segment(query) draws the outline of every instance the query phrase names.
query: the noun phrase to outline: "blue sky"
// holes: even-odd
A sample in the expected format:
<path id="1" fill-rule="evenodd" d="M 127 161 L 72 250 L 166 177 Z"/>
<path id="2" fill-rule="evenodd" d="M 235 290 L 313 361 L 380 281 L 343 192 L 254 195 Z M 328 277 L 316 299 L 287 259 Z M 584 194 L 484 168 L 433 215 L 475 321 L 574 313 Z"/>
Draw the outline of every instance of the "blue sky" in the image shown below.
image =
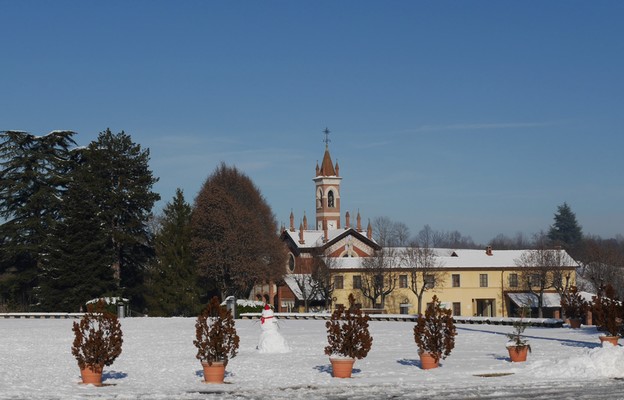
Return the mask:
<path id="1" fill-rule="evenodd" d="M 557 206 L 568 201 L 585 233 L 610 237 L 624 233 L 623 134 L 624 119 L 624 1 L 579 2 L 461 1 L 106 1 L 0 1 L 0 130 L 18 129 L 41 135 L 57 128 L 78 131 L 77 140 L 83 146 L 108 127 L 115 132 L 125 130 L 138 143 L 151 150 L 151 167 L 160 180 L 155 189 L 163 198 L 158 207 L 171 200 L 177 187 L 182 188 L 191 203 L 203 183 L 221 161 L 238 167 L 252 178 L 272 207 L 278 221 L 286 224 L 292 208 L 297 220 L 314 214 L 314 169 L 324 150 L 322 129 L 329 126 L 331 155 L 340 163 L 342 179 L 342 211 L 360 212 L 365 220 L 383 215 L 406 223 L 415 235 L 426 223 L 438 230 L 457 230 L 483 244 L 500 233 L 512 236 L 519 232 L 530 235 L 551 225 Z"/>

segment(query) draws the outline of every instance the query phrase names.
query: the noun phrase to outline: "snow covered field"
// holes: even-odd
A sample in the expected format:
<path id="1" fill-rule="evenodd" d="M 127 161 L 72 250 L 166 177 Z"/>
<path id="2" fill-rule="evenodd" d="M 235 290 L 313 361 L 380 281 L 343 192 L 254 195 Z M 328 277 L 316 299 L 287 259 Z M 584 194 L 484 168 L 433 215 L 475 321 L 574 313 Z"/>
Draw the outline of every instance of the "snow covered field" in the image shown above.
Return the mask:
<path id="1" fill-rule="evenodd" d="M 279 320 L 280 331 L 294 350 L 285 354 L 260 354 L 256 349 L 261 330 L 258 320 L 237 320 L 236 324 L 241 340 L 239 355 L 229 362 L 225 385 L 209 385 L 202 383 L 201 367 L 193 344 L 195 319 L 189 318 L 129 318 L 122 320 L 124 335 L 123 353 L 113 365 L 104 369 L 105 388 L 79 385 L 79 370 L 70 350 L 72 339 L 71 320 L 0 319 L 0 399 L 236 399 L 370 399 L 393 398 L 418 399 L 510 398 L 543 399 L 624 399 L 624 363 L 624 347 L 600 347 L 597 330 L 588 327 L 575 331 L 565 328 L 528 328 L 526 332 L 533 349 L 527 363 L 513 364 L 508 361 L 505 333 L 511 331 L 511 326 L 459 325 L 455 349 L 437 370 L 421 370 L 412 332 L 413 322 L 372 322 L 373 347 L 367 358 L 356 361 L 354 378 L 345 380 L 332 378 L 329 360 L 323 353 L 327 338 L 323 320 Z M 505 376 L 481 377 L 489 374 L 510 374 Z"/>

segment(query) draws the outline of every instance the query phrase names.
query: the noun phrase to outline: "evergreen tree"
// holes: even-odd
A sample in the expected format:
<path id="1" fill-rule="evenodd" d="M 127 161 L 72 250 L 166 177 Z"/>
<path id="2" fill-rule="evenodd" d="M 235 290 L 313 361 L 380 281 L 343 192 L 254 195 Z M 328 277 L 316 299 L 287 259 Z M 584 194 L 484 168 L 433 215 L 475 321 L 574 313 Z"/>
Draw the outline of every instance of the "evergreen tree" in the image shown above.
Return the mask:
<path id="1" fill-rule="evenodd" d="M 0 135 L 0 218 L 4 220 L 0 227 L 0 236 L 2 243 L 2 251 L 0 255 L 0 302 L 7 302 L 24 309 L 34 302 L 33 290 L 37 285 L 38 268 L 40 263 L 41 255 L 47 253 L 45 247 L 46 239 L 58 220 L 62 197 L 67 185 L 67 174 L 72 166 L 71 148 L 75 143 L 72 137 L 75 133 L 70 131 L 54 131 L 44 136 L 37 136 L 21 131 L 2 131 Z"/>
<path id="2" fill-rule="evenodd" d="M 117 287 L 113 274 L 111 242 L 106 235 L 101 222 L 97 218 L 99 207 L 98 199 L 93 196 L 93 182 L 89 170 L 84 166 L 78 166 L 72 174 L 72 179 L 64 196 L 61 210 L 62 220 L 58 223 L 49 236 L 48 247 L 51 251 L 43 258 L 40 276 L 40 284 L 37 294 L 40 309 L 44 311 L 54 311 L 77 312 L 88 300 L 113 294 Z"/>
<path id="3" fill-rule="evenodd" d="M 554 223 L 550 228 L 548 234 L 548 238 L 555 244 L 564 246 L 568 250 L 574 250 L 581 243 L 582 237 L 582 230 L 577 221 L 575 213 L 573 212 L 568 204 L 565 201 L 562 205 L 558 206 L 557 212 L 554 217 Z"/>
<path id="4" fill-rule="evenodd" d="M 156 258 L 152 264 L 148 278 L 148 289 L 147 302 L 149 314 L 153 316 L 186 316 L 197 315 L 201 310 L 201 303 L 199 296 L 198 282 L 193 255 L 191 249 L 191 232 L 190 228 L 191 212 L 191 206 L 185 201 L 182 190 L 177 189 L 176 194 L 172 201 L 165 206 L 160 224 L 160 229 L 155 238 L 155 246 Z"/>
<path id="5" fill-rule="evenodd" d="M 85 166 L 92 179 L 92 190 L 99 207 L 96 216 L 103 228 L 111 246 L 112 265 L 124 297 L 129 297 L 134 307 L 143 308 L 143 287 L 144 269 L 153 255 L 153 248 L 147 226 L 153 205 L 161 197 L 151 189 L 158 179 L 154 178 L 148 166 L 149 158 L 149 150 L 143 150 L 140 145 L 134 143 L 129 135 L 124 132 L 114 134 L 108 129 L 100 134 L 83 152 Z"/>
<path id="6" fill-rule="evenodd" d="M 230 294 L 240 298 L 246 298 L 255 284 L 279 279 L 283 276 L 286 259 L 285 249 L 277 234 L 277 223 L 269 206 L 249 177 L 241 173 L 235 168 L 221 164 L 205 183 L 196 198 L 191 221 L 192 231 L 192 245 L 199 273 L 214 283 L 222 299 Z"/>

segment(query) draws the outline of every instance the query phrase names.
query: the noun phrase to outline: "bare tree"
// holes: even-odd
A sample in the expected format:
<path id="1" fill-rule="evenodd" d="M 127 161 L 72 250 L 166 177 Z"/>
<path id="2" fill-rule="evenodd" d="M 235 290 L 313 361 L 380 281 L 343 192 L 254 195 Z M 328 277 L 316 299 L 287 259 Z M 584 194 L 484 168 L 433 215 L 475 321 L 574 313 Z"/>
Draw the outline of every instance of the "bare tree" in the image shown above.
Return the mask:
<path id="1" fill-rule="evenodd" d="M 425 248 L 432 248 L 439 247 L 445 239 L 444 238 L 444 234 L 440 232 L 433 229 L 427 223 L 423 228 L 417 235 L 416 240 L 419 246 Z"/>
<path id="2" fill-rule="evenodd" d="M 361 291 L 363 296 L 371 301 L 373 308 L 385 309 L 385 299 L 396 288 L 398 277 L 398 267 L 395 256 L 397 251 L 394 248 L 388 247 L 376 251 L 371 257 L 364 258 L 362 265 Z"/>
<path id="3" fill-rule="evenodd" d="M 384 216 L 382 217 L 377 217 L 373 219 L 372 223 L 374 239 L 379 245 L 383 247 L 387 246 L 390 240 L 393 227 L 393 221 L 389 218 Z"/>
<path id="4" fill-rule="evenodd" d="M 332 279 L 331 272 L 336 265 L 336 259 L 325 255 L 321 253 L 313 255 L 311 271 L 311 278 L 315 281 L 317 295 L 325 302 L 325 309 L 329 310 L 331 305 L 334 289 L 335 287 Z"/>
<path id="5" fill-rule="evenodd" d="M 372 223 L 374 238 L 378 244 L 384 247 L 388 246 L 393 247 L 404 246 L 409 239 L 410 234 L 409 229 L 405 223 L 390 220 L 388 217 L 375 217 Z"/>
<path id="6" fill-rule="evenodd" d="M 603 240 L 599 237 L 589 237 L 583 239 L 580 253 L 578 259 L 581 266 L 581 273 L 583 277 L 591 283 L 592 288 L 586 288 L 586 290 L 596 293 L 606 284 L 610 283 L 615 287 L 622 288 L 624 285 L 624 242 L 619 243 L 616 239 Z M 620 289 L 618 295 L 622 297 L 624 290 Z"/>
<path id="7" fill-rule="evenodd" d="M 541 248 L 527 251 L 522 254 L 519 259 L 514 260 L 517 266 L 522 268 L 519 272 L 519 277 L 524 289 L 536 296 L 538 304 L 538 317 L 542 319 L 543 315 L 544 294 L 547 289 L 555 289 L 560 295 L 565 296 L 571 285 L 571 276 L 572 272 L 569 268 L 574 265 L 574 261 L 568 256 L 566 252 L 560 249 L 550 249 L 543 247 Z"/>
<path id="8" fill-rule="evenodd" d="M 412 243 L 402 251 L 401 258 L 403 268 L 408 268 L 410 281 L 408 285 L 410 289 L 417 297 L 417 306 L 419 316 L 422 312 L 422 301 L 424 293 L 429 290 L 434 290 L 444 280 L 446 273 L 442 268 L 442 264 L 437 259 L 434 249 L 427 247 L 419 247 L 416 243 Z"/>
<path id="9" fill-rule="evenodd" d="M 459 231 L 455 230 L 443 234 L 443 240 L 437 246 L 452 248 L 457 249 L 471 249 L 483 247 L 476 245 L 470 236 L 463 236 Z"/>
<path id="10" fill-rule="evenodd" d="M 320 287 L 319 283 L 315 279 L 313 275 L 309 274 L 293 274 L 288 276 L 292 278 L 300 292 L 304 303 L 304 308 L 305 312 L 309 312 L 309 303 L 317 297 L 319 293 Z"/>
<path id="11" fill-rule="evenodd" d="M 503 234 L 500 234 L 490 241 L 489 244 L 492 248 L 496 249 L 505 250 L 519 250 L 533 247 L 531 241 L 521 232 L 517 232 L 514 237 L 509 237 Z"/>
<path id="12" fill-rule="evenodd" d="M 390 245 L 396 247 L 400 247 L 405 246 L 408 242 L 410 237 L 410 233 L 409 229 L 405 223 L 401 222 L 395 222 L 393 228 L 391 238 Z"/>

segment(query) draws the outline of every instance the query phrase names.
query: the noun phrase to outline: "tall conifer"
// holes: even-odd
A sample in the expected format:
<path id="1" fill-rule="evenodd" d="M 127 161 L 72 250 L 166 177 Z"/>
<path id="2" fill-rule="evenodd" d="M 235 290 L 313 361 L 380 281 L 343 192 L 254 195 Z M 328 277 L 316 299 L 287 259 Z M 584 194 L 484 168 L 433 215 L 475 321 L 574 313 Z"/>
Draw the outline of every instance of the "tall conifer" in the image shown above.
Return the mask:
<path id="1" fill-rule="evenodd" d="M 198 287 L 198 282 L 193 255 L 191 249 L 191 232 L 190 227 L 191 207 L 185 200 L 182 190 L 177 189 L 176 194 L 170 203 L 165 206 L 160 223 L 160 228 L 154 239 L 156 257 L 150 268 L 148 279 L 147 303 L 149 314 L 153 316 L 187 316 L 196 315 L 201 309 L 200 293 Z"/>
<path id="2" fill-rule="evenodd" d="M 558 206 L 557 211 L 554 216 L 554 223 L 550 228 L 548 234 L 549 239 L 554 243 L 559 245 L 563 245 L 567 250 L 572 251 L 579 245 L 582 239 L 582 230 L 576 219 L 576 215 L 565 201 L 562 205 Z"/>
<path id="3" fill-rule="evenodd" d="M 44 136 L 37 136 L 21 131 L 2 131 L 0 137 L 0 217 L 3 221 L 0 227 L 2 250 L 0 254 L 0 301 L 9 303 L 16 307 L 25 308 L 34 303 L 33 290 L 38 284 L 38 270 L 42 255 L 47 253 L 45 246 L 48 237 L 58 220 L 62 197 L 67 185 L 67 174 L 72 167 L 71 149 L 75 144 L 72 131 L 54 131 Z"/>
<path id="4" fill-rule="evenodd" d="M 147 226 L 154 203 L 161 197 L 151 189 L 158 180 L 149 168 L 149 150 L 142 149 L 140 145 L 133 142 L 130 136 L 124 132 L 114 134 L 108 129 L 99 134 L 98 138 L 83 151 L 86 167 L 92 179 L 92 193 L 98 203 L 97 221 L 103 228 L 111 246 L 112 262 L 123 296 L 129 296 L 134 307 L 143 308 L 143 285 L 144 271 L 153 254 L 153 245 Z"/>
<path id="5" fill-rule="evenodd" d="M 61 212 L 63 218 L 52 231 L 48 241 L 49 253 L 43 257 L 40 275 L 40 284 L 37 293 L 39 308 L 45 311 L 54 311 L 77 312 L 89 300 L 99 297 L 115 294 L 117 286 L 113 276 L 111 242 L 108 238 L 101 222 L 97 218 L 99 211 L 99 199 L 93 196 L 93 181 L 88 169 L 84 165 L 76 168 L 72 175 L 72 180 L 64 197 Z"/>

